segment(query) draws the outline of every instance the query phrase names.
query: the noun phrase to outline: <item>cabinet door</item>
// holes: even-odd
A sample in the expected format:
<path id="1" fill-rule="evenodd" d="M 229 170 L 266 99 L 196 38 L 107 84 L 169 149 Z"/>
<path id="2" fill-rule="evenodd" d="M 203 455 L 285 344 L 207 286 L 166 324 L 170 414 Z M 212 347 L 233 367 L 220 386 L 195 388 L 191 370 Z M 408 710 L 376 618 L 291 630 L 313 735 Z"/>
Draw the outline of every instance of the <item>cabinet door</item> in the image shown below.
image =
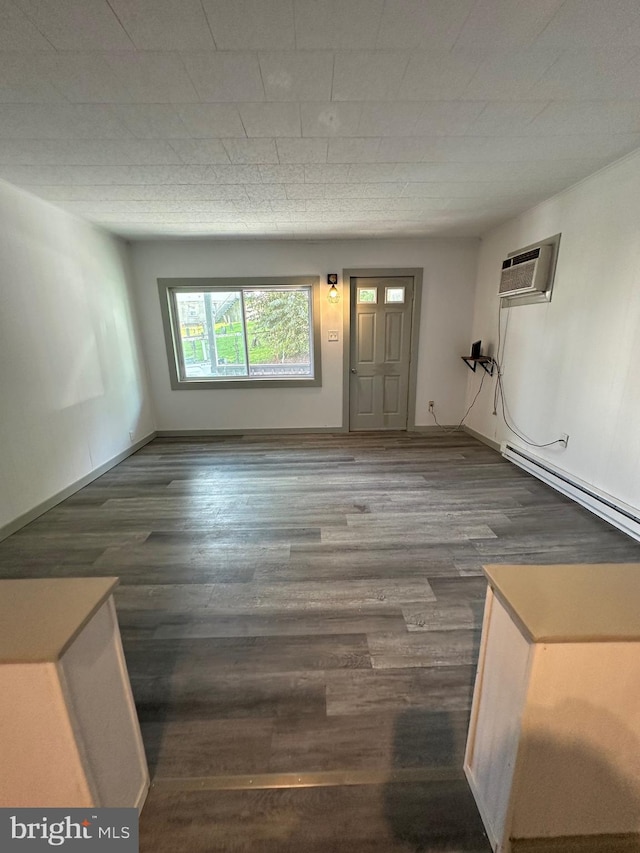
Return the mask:
<path id="1" fill-rule="evenodd" d="M 523 636 L 489 587 L 487 595 L 478 670 L 474 693 L 470 727 L 465 758 L 465 771 L 494 851 L 508 851 L 509 816 L 514 769 L 520 738 L 522 718 L 529 679 L 532 646 Z"/>

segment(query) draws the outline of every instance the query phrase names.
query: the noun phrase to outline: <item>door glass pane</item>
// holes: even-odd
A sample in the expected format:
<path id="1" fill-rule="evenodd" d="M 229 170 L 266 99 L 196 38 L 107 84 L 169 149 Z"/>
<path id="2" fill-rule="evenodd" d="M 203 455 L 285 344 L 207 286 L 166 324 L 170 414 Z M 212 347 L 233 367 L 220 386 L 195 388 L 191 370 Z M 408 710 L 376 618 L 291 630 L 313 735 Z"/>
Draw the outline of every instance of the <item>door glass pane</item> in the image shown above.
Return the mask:
<path id="1" fill-rule="evenodd" d="M 290 289 L 244 290 L 245 312 L 249 353 L 249 376 L 264 377 L 295 376 L 308 377 L 313 375 L 311 335 L 311 288 Z"/>
<path id="2" fill-rule="evenodd" d="M 358 287 L 357 290 L 357 300 L 358 304 L 377 303 L 377 287 L 368 288 Z"/>
<path id="3" fill-rule="evenodd" d="M 176 304 L 184 364 L 185 378 L 203 378 L 247 375 L 247 368 L 240 291 L 216 291 L 198 292 L 176 292 Z"/>
<path id="4" fill-rule="evenodd" d="M 403 286 L 401 287 L 385 287 L 385 303 L 405 303 L 405 287 Z"/>

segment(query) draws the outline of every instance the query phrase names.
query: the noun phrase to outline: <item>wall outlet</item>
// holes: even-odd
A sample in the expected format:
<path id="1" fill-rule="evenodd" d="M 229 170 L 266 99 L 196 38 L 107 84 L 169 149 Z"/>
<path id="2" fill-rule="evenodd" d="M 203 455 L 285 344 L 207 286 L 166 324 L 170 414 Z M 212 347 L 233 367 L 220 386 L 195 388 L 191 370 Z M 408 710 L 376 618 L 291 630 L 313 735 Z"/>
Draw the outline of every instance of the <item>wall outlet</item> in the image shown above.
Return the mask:
<path id="1" fill-rule="evenodd" d="M 569 439 L 569 434 L 563 433 L 560 438 L 560 442 L 562 443 L 565 448 L 567 448 Z"/>
<path id="2" fill-rule="evenodd" d="M 431 399 L 428 403 L 428 410 L 429 412 L 433 412 L 434 408 L 434 401 L 432 400 Z"/>
<path id="3" fill-rule="evenodd" d="M 328 333 L 328 341 L 330 342 L 334 342 L 339 340 L 339 334 L 337 330 L 329 330 Z"/>
<path id="4" fill-rule="evenodd" d="M 129 434 L 130 442 L 134 443 L 134 437 L 135 433 L 133 431 L 129 431 Z"/>

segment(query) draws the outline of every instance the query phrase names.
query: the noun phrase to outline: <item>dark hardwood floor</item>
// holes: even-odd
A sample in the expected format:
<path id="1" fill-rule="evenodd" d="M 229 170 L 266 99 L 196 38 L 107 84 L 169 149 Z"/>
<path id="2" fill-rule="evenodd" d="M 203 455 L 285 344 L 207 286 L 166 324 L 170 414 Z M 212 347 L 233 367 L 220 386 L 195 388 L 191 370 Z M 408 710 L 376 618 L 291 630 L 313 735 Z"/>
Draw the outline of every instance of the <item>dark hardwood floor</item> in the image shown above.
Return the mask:
<path id="1" fill-rule="evenodd" d="M 344 435 L 229 437 L 204 440 L 156 441 L 0 544 L 0 577 L 120 576 L 116 597 L 122 636 L 154 784 L 141 817 L 141 850 L 145 853 L 333 853 L 486 852 L 490 849 L 461 770 L 485 592 L 482 563 L 640 562 L 640 545 L 524 473 L 466 434 L 369 433 Z"/>

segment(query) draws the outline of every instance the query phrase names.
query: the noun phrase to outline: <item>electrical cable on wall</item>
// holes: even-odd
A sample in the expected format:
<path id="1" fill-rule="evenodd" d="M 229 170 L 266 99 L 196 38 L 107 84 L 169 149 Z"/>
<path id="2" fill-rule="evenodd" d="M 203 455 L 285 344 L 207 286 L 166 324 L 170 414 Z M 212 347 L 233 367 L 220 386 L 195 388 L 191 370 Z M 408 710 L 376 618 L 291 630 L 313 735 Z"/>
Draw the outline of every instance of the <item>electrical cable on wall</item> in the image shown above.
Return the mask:
<path id="1" fill-rule="evenodd" d="M 502 340 L 501 329 L 501 299 L 498 302 L 498 341 L 496 355 L 492 360 L 496 368 L 496 374 L 497 378 L 494 390 L 494 403 L 493 414 L 496 415 L 499 401 L 500 403 L 502 416 L 507 428 L 523 442 L 529 446 L 533 447 L 542 448 L 560 444 L 566 447 L 566 440 L 562 438 L 546 443 L 539 443 L 533 442 L 524 437 L 521 431 L 513 425 L 509 418 L 512 418 L 506 399 L 503 382 L 503 369 L 501 357 L 501 346 L 503 350 L 506 348 L 506 339 L 508 327 L 509 315 L 507 313 L 507 321 L 505 328 L 504 340 Z"/>
<path id="2" fill-rule="evenodd" d="M 471 403 L 460 422 L 455 427 L 449 428 L 443 427 L 438 421 L 432 407 L 430 407 L 429 413 L 430 413 L 436 425 L 442 429 L 448 434 L 458 431 L 462 428 L 463 424 L 469 413 L 475 404 L 481 392 L 485 378 L 488 374 L 484 371 L 483 371 L 480 384 L 478 390 Z"/>

